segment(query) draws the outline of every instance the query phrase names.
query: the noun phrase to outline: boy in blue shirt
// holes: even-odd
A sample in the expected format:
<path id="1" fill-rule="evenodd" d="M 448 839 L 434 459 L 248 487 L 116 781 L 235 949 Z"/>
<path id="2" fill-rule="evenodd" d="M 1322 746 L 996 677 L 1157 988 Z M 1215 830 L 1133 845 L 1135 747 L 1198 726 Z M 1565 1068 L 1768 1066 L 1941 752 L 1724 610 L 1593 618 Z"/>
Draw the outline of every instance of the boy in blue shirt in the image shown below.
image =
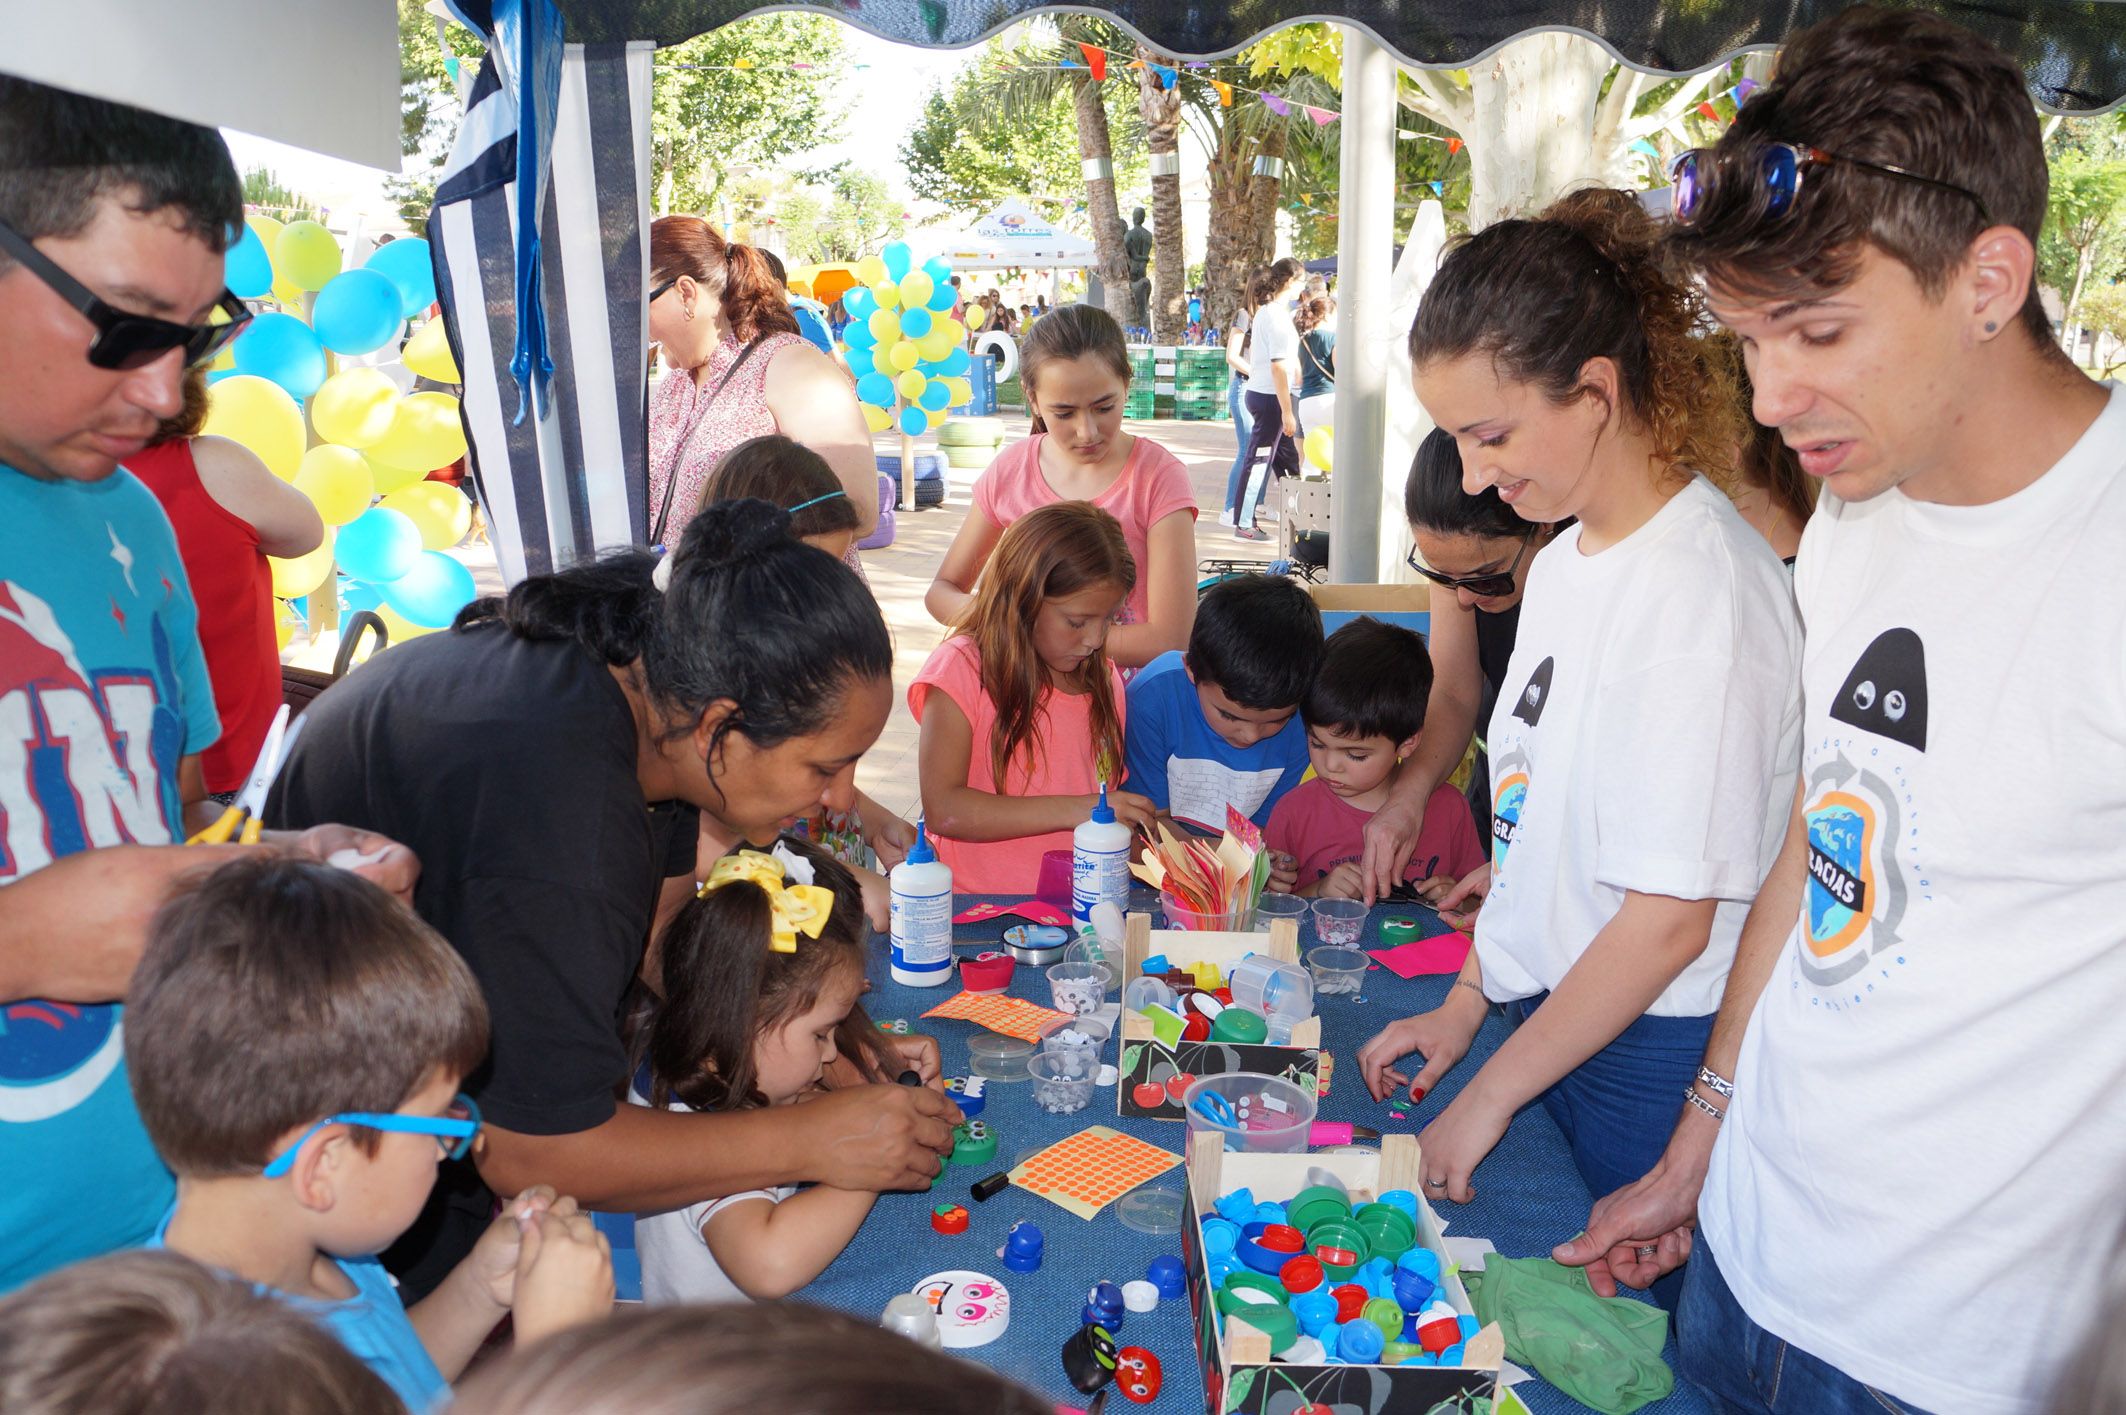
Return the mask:
<path id="1" fill-rule="evenodd" d="M 127 998 L 128 1068 L 146 1131 L 178 1177 L 177 1202 L 152 1242 L 248 1281 L 310 1313 L 384 1379 L 416 1415 L 435 1407 L 504 1315 L 514 1313 L 516 1336 L 525 1342 L 605 1314 L 614 1294 L 609 1253 L 589 1217 L 542 1185 L 510 1200 L 469 1255 L 432 1294 L 406 1309 L 376 1256 L 418 1218 L 442 1160 L 471 1153 L 479 1114 L 458 1087 L 487 1055 L 487 1012 L 477 980 L 450 944 L 375 886 L 325 864 L 256 851 L 177 896 L 158 916 Z"/>
<path id="2" fill-rule="evenodd" d="M 1320 613 L 1303 587 L 1284 577 L 1250 575 L 1223 581 L 1204 595 L 1198 606 L 1186 653 L 1167 652 L 1146 665 L 1128 685 L 1125 742 L 1128 790 L 1145 795 L 1183 827 L 1212 836 L 1224 832 L 1228 806 L 1262 826 L 1280 797 L 1299 783 L 1309 766 L 1306 736 L 1298 717 L 1299 704 L 1315 674 L 1324 639 Z"/>

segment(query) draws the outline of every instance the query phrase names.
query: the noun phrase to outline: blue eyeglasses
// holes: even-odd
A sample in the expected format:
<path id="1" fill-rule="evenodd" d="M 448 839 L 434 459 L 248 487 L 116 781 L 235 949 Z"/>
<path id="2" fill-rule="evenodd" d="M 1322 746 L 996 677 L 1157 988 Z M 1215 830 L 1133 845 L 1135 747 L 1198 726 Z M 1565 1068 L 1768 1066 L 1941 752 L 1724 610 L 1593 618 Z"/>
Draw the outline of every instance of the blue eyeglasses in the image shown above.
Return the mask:
<path id="1" fill-rule="evenodd" d="M 1801 192 L 1805 175 L 1811 168 L 1843 165 L 1923 185 L 1964 197 L 1976 208 L 1982 223 L 1991 223 L 1983 200 L 1967 188 L 1893 164 L 1872 162 L 1838 154 L 1810 145 L 1772 141 L 1740 154 L 1737 160 L 1745 166 L 1754 160 L 1757 197 L 1763 216 L 1780 217 L 1793 207 Z M 1672 217 L 1679 226 L 1693 225 L 1703 215 L 1714 164 L 1728 156 L 1711 147 L 1685 150 L 1671 163 Z"/>
<path id="2" fill-rule="evenodd" d="M 456 1160 L 465 1157 L 483 1121 L 477 1106 L 470 1096 L 458 1093 L 445 1116 L 431 1117 L 386 1113 L 338 1113 L 319 1120 L 267 1164 L 262 1176 L 279 1179 L 291 1171 L 304 1144 L 325 1128 L 334 1124 L 359 1126 L 385 1132 L 427 1135 L 452 1142 L 444 1147 L 447 1159 Z"/>

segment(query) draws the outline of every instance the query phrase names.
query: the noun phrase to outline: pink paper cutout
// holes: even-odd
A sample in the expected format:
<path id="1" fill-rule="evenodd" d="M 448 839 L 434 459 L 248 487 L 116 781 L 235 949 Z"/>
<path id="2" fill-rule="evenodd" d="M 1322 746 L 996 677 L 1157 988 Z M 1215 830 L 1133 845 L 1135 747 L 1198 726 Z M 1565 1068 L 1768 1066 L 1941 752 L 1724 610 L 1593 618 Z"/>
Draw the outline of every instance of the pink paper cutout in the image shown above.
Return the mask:
<path id="1" fill-rule="evenodd" d="M 977 904 L 955 915 L 953 922 L 961 924 L 980 922 L 1009 915 L 1017 915 L 1039 924 L 1068 928 L 1071 924 L 1068 915 L 1056 906 L 1040 900 L 1028 900 L 1004 906 L 988 902 Z"/>
<path id="2" fill-rule="evenodd" d="M 1405 980 L 1424 975 L 1459 973 L 1472 945 L 1470 936 L 1460 933 L 1448 933 L 1403 944 L 1393 948 L 1368 951 L 1370 956 Z"/>

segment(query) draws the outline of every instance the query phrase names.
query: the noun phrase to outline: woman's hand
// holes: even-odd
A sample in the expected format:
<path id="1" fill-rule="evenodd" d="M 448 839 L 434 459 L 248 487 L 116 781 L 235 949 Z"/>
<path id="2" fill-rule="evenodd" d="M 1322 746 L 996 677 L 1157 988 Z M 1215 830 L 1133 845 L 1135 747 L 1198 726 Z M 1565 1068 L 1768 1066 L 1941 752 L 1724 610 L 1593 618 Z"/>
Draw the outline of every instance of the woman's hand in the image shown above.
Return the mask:
<path id="1" fill-rule="evenodd" d="M 1400 881 L 1422 831 L 1426 801 L 1422 796 L 1412 801 L 1392 792 L 1389 798 L 1373 815 L 1363 829 L 1364 854 L 1361 871 L 1365 886 L 1365 898 L 1370 902 L 1388 897 Z"/>
<path id="2" fill-rule="evenodd" d="M 1440 896 L 1435 906 L 1440 919 L 1451 928 L 1464 932 L 1471 932 L 1491 883 L 1491 866 L 1487 863 L 1463 878 L 1460 882 Z"/>
<path id="3" fill-rule="evenodd" d="M 338 824 L 326 824 L 305 829 L 292 837 L 291 852 L 343 868 L 378 885 L 410 907 L 420 871 L 419 861 L 409 848 L 382 834 Z"/>
<path id="4" fill-rule="evenodd" d="M 874 931 L 884 933 L 890 931 L 890 882 L 884 874 L 861 867 L 851 867 L 851 872 L 858 882 L 867 920 Z"/>
<path id="5" fill-rule="evenodd" d="M 1480 993 L 1456 986 L 1440 1008 L 1392 1023 L 1361 1047 L 1357 1060 L 1370 1094 L 1377 1101 L 1386 1099 L 1393 1091 L 1407 1087 L 1411 1100 L 1420 1102 L 1467 1052 L 1483 1022 L 1487 1008 Z M 1425 1063 L 1414 1080 L 1395 1069 L 1395 1062 L 1412 1053 L 1420 1055 Z M 1469 1002 L 1462 1001 L 1462 994 L 1469 993 Z"/>
<path id="6" fill-rule="evenodd" d="M 1489 1103 L 1480 1084 L 1473 1082 L 1450 1103 L 1444 1112 L 1421 1132 L 1419 1139 L 1426 1197 L 1466 1204 L 1476 1192 L 1469 1182 L 1474 1170 L 1498 1143 L 1512 1118 L 1512 1109 Z"/>

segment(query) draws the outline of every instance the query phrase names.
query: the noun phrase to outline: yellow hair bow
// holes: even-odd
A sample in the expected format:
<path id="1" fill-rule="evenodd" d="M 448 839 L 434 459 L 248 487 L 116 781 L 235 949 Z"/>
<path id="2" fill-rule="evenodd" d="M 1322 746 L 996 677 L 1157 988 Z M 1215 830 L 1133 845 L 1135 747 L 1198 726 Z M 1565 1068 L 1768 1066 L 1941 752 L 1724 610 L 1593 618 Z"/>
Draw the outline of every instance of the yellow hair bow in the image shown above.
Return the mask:
<path id="1" fill-rule="evenodd" d="M 697 893 L 703 897 L 732 882 L 743 881 L 757 885 L 769 896 L 772 912 L 771 951 L 794 954 L 798 933 L 817 940 L 825 927 L 834 905 L 834 895 L 825 887 L 809 884 L 786 885 L 782 863 L 770 854 L 752 850 L 742 850 L 719 859 Z"/>

